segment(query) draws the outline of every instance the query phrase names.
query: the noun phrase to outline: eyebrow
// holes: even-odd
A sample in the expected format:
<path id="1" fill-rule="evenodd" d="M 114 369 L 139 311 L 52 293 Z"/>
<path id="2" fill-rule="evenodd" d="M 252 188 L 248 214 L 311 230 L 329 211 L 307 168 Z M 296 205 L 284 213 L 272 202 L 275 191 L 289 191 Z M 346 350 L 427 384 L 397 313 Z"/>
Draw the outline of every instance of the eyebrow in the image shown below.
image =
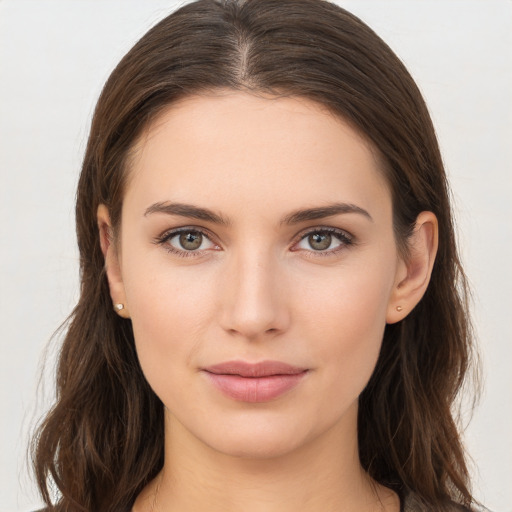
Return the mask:
<path id="1" fill-rule="evenodd" d="M 369 212 L 356 205 L 347 203 L 334 203 L 334 204 L 313 208 L 298 210 L 287 215 L 282 219 L 281 224 L 287 224 L 291 225 L 306 221 L 315 220 L 340 214 L 346 214 L 353 213 L 362 215 L 373 222 L 373 219 L 369 213 Z"/>
<path id="2" fill-rule="evenodd" d="M 145 216 L 155 213 L 161 213 L 186 217 L 207 221 L 215 224 L 219 224 L 227 226 L 230 224 L 229 220 L 214 212 L 208 209 L 199 207 L 193 205 L 181 203 L 157 202 L 146 209 L 144 215 Z"/>
<path id="3" fill-rule="evenodd" d="M 297 210 L 287 215 L 281 219 L 280 224 L 285 224 L 292 225 L 307 221 L 320 219 L 336 215 L 353 213 L 362 215 L 373 222 L 371 215 L 365 210 L 356 205 L 345 203 L 335 203 L 326 206 Z M 174 215 L 192 218 L 226 226 L 231 224 L 230 220 L 208 209 L 189 204 L 182 203 L 158 202 L 150 206 L 145 211 L 144 216 L 156 213 L 163 213 L 169 215 Z"/>

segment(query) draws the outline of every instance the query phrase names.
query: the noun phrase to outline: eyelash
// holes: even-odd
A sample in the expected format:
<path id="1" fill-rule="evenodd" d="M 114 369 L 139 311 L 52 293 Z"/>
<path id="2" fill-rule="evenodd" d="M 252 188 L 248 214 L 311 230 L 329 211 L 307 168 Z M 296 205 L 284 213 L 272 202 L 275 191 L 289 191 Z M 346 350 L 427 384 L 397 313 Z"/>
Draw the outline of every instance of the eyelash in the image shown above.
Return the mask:
<path id="1" fill-rule="evenodd" d="M 294 241 L 292 247 L 298 244 L 309 236 L 315 234 L 323 234 L 327 233 L 336 237 L 341 244 L 333 249 L 327 250 L 320 250 L 316 251 L 313 249 L 307 251 L 317 257 L 323 257 L 332 255 L 354 244 L 353 236 L 341 229 L 330 227 L 315 227 L 299 234 Z M 171 253 L 183 258 L 192 257 L 199 257 L 203 255 L 204 251 L 196 250 L 180 250 L 167 243 L 173 238 L 183 233 L 198 233 L 212 242 L 213 235 L 202 228 L 198 228 L 190 226 L 175 229 L 165 232 L 154 240 L 155 244 L 163 246 L 167 252 Z M 301 249 L 292 249 L 295 253 Z"/>

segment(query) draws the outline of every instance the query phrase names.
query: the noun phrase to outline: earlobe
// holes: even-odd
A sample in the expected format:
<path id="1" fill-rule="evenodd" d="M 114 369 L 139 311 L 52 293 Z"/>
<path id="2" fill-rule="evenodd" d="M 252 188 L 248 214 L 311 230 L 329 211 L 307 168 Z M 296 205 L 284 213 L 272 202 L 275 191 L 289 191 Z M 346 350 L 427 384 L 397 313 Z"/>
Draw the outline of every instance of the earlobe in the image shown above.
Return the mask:
<path id="1" fill-rule="evenodd" d="M 429 284 L 438 246 L 438 222 L 434 213 L 426 211 L 419 214 L 412 234 L 408 241 L 408 255 L 406 260 L 401 260 L 397 269 L 397 278 L 388 305 L 388 310 L 386 319 L 387 323 L 395 323 L 406 317 L 422 298 Z"/>
<path id="2" fill-rule="evenodd" d="M 97 214 L 97 218 L 101 249 L 105 259 L 105 269 L 109 286 L 114 311 L 120 316 L 124 318 L 130 318 L 124 287 L 121 271 L 118 250 L 113 238 L 113 231 L 110 219 L 110 215 L 106 206 L 102 204 L 98 206 Z"/>

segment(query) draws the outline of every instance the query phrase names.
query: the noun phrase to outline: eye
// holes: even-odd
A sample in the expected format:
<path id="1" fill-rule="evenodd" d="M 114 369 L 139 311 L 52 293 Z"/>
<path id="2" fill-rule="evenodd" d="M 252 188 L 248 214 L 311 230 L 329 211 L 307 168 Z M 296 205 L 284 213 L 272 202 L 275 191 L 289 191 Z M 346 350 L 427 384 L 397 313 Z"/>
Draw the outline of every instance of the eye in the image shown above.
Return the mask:
<path id="1" fill-rule="evenodd" d="M 311 231 L 302 236 L 300 240 L 293 248 L 293 250 L 305 250 L 320 253 L 325 253 L 330 254 L 336 252 L 344 247 L 352 244 L 353 242 L 351 237 L 341 230 L 333 228 L 324 228 Z"/>
<path id="2" fill-rule="evenodd" d="M 193 251 L 199 249 L 203 243 L 203 235 L 199 232 L 195 232 L 191 231 L 189 232 L 183 232 L 178 235 L 176 235 L 169 240 L 169 243 L 175 247 Z M 179 244 L 180 247 L 176 247 L 175 243 Z"/>
<path id="3" fill-rule="evenodd" d="M 180 256 L 187 256 L 198 255 L 203 251 L 214 249 L 218 249 L 217 245 L 211 241 L 207 234 L 197 229 L 183 228 L 178 230 L 174 230 L 166 233 L 160 238 L 156 242 L 164 246 L 167 250 Z"/>

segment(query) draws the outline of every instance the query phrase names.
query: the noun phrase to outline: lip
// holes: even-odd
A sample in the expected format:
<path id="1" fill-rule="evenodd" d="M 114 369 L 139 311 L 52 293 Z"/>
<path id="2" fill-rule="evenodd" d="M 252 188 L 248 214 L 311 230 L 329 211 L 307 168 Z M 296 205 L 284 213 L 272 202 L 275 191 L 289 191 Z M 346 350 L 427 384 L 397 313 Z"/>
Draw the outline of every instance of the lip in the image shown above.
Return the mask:
<path id="1" fill-rule="evenodd" d="M 254 403 L 266 402 L 277 398 L 296 387 L 308 372 L 307 368 L 296 367 L 283 362 L 275 361 L 265 361 L 254 363 L 249 363 L 242 361 L 228 361 L 202 369 L 211 383 L 224 394 L 233 399 L 240 401 Z"/>

